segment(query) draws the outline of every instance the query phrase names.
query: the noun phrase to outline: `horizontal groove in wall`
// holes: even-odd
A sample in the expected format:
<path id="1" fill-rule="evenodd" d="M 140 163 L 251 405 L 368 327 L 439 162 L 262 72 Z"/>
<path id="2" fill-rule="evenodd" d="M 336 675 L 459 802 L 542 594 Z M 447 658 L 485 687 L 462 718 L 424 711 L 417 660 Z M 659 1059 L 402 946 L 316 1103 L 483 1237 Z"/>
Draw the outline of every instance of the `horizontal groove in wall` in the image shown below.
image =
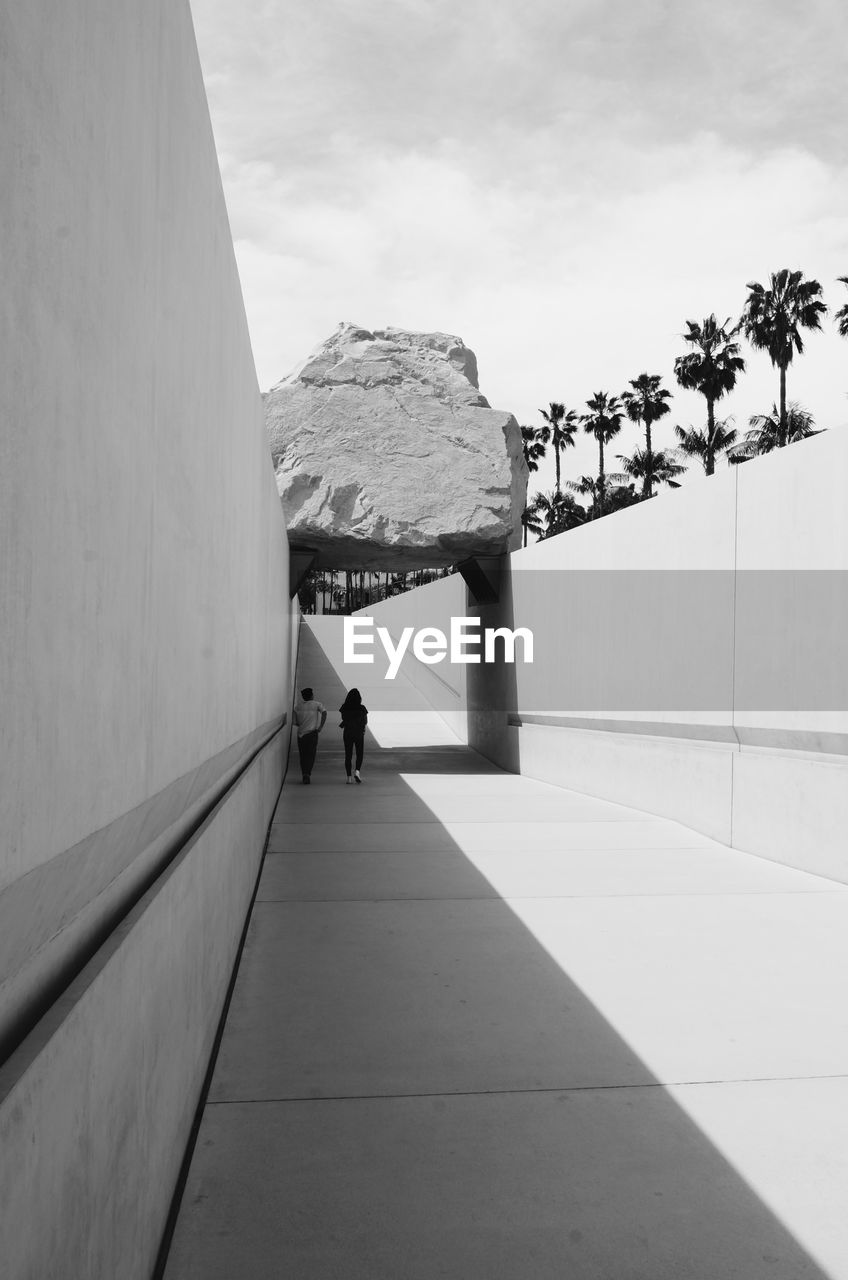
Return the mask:
<path id="1" fill-rule="evenodd" d="M 537 725 L 588 731 L 691 739 L 737 746 L 737 738 L 730 726 L 677 722 L 649 721 L 522 713 L 508 715 L 508 723 L 512 726 Z"/>
<path id="2" fill-rule="evenodd" d="M 671 738 L 706 743 L 723 743 L 731 747 L 758 747 L 771 750 L 788 750 L 813 754 L 848 755 L 848 733 L 794 729 L 701 724 L 694 722 L 672 722 L 614 719 L 528 713 L 513 713 L 508 715 L 508 723 L 512 728 L 535 725 L 584 731 Z"/>
<path id="3" fill-rule="evenodd" d="M 848 756 L 848 733 L 844 733 L 810 730 L 775 729 L 739 726 L 735 730 L 742 747 L 761 748 L 792 751 L 813 754 Z"/>
<path id="4" fill-rule="evenodd" d="M 155 875 L 148 878 L 142 888 L 111 923 L 72 974 L 68 973 L 61 987 L 54 991 L 36 1021 L 0 1065 L 0 1105 L 52 1037 L 73 1008 L 126 939 L 136 923 L 149 908 L 169 879 L 210 827 L 252 767 L 266 751 L 272 749 L 284 726 L 278 722 L 278 727 L 251 754 L 237 774 L 218 795 L 217 801 L 209 807 L 187 836 L 160 867 Z"/>
<path id="5" fill-rule="evenodd" d="M 95 953 L 104 940 L 169 865 L 268 743 L 287 725 L 285 714 L 258 727 L 114 822 L 12 883 L 0 895 L 0 1062 L 6 1059 Z"/>

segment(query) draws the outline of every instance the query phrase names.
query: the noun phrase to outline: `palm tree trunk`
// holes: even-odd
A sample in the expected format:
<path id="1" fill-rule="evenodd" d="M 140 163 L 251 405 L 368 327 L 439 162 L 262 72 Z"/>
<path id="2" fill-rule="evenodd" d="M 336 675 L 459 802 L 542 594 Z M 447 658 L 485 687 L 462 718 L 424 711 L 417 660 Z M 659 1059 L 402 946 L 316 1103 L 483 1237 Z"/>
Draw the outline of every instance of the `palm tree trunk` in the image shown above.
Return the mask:
<path id="1" fill-rule="evenodd" d="M 560 460 L 560 441 L 556 440 L 554 442 L 556 477 L 556 491 L 558 497 L 561 493 Z"/>
<path id="2" fill-rule="evenodd" d="M 787 442 L 787 424 L 786 401 L 786 364 L 780 364 L 780 416 L 778 438 L 778 447 L 784 447 Z"/>
<path id="3" fill-rule="evenodd" d="M 526 520 L 522 519 L 523 533 L 523 547 L 526 548 L 527 544 L 527 540 L 528 532 Z"/>
<path id="4" fill-rule="evenodd" d="M 715 433 L 714 402 L 712 398 L 707 397 L 707 442 L 708 446 L 705 458 L 705 471 L 706 475 L 713 475 L 715 466 Z"/>
<path id="5" fill-rule="evenodd" d="M 649 498 L 653 496 L 653 463 L 651 429 L 650 423 L 645 421 L 646 447 L 646 463 L 645 474 L 643 482 L 643 497 Z"/>
<path id="6" fill-rule="evenodd" d="M 599 437 L 599 465 L 598 488 L 598 510 L 601 517 L 604 513 L 605 476 L 604 467 L 604 448 L 603 439 Z"/>

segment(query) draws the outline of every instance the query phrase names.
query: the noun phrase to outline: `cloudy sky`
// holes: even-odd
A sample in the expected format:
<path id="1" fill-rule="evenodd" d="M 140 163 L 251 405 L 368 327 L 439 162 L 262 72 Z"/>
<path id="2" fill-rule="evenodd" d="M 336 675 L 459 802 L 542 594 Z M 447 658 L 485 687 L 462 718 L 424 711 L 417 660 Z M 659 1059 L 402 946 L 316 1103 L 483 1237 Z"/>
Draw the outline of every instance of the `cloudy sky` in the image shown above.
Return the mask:
<path id="1" fill-rule="evenodd" d="M 492 405 L 538 425 L 539 407 L 556 398 L 579 410 L 595 390 L 619 391 L 642 371 L 662 374 L 673 389 L 672 367 L 686 319 L 740 314 L 748 282 L 788 265 L 820 280 L 832 311 L 848 299 L 835 277 L 848 274 L 848 138 L 845 97 L 848 6 L 839 0 L 493 0 L 191 0 L 261 387 L 276 383 L 342 321 L 458 334 L 477 352 L 482 390 Z M 789 374 L 789 394 L 813 412 L 819 425 L 848 429 L 848 341 L 838 338 L 830 316 Z M 778 383 L 766 357 L 746 350 L 749 372 L 724 409 L 743 427 L 749 414 L 770 408 Z M 703 425 L 703 400 L 678 390 L 669 423 Z M 592 469 L 595 449 L 584 440 L 568 472 Z M 637 442 L 630 426 L 620 436 L 622 451 Z"/>

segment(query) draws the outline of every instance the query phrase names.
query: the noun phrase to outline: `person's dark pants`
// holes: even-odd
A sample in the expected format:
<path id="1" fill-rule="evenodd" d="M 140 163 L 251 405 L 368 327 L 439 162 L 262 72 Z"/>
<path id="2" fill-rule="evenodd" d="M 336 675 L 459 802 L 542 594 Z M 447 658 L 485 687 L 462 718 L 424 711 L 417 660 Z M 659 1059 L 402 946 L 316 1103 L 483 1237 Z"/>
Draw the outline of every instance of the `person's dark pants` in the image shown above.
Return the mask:
<path id="1" fill-rule="evenodd" d="M 310 775 L 315 762 L 318 740 L 318 731 L 314 730 L 298 737 L 298 746 L 302 776 L 307 779 Z"/>
<path id="2" fill-rule="evenodd" d="M 362 764 L 364 749 L 364 731 L 358 732 L 345 729 L 343 737 L 345 752 L 345 768 L 347 776 L 351 776 L 352 757 L 354 748 L 356 752 L 355 769 L 359 770 Z"/>

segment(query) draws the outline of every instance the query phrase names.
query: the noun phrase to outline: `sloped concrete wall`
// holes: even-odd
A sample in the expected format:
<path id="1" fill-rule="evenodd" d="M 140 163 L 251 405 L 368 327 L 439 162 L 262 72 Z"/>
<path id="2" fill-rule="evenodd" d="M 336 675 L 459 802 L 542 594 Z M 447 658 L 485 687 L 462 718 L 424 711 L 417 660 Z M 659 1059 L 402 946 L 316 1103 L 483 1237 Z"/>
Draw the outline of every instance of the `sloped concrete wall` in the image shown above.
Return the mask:
<path id="1" fill-rule="evenodd" d="M 147 1280 L 151 1275 L 213 1044 L 224 997 L 250 902 L 287 748 L 285 737 L 278 733 L 151 888 L 0 1071 L 0 1230 L 4 1275 L 17 1280 L 113 1280 Z"/>
<path id="2" fill-rule="evenodd" d="M 848 454 L 847 433 L 833 431 L 712 477 L 692 480 L 681 490 L 511 555 L 498 606 L 474 606 L 456 577 L 369 609 L 396 636 L 404 625 L 441 627 L 450 614 L 479 615 L 483 626 L 530 627 L 536 639 L 534 666 L 432 668 L 458 689 L 450 718 L 464 712 L 469 742 L 505 767 L 676 819 L 727 843 L 820 873 L 848 879 L 844 832 L 848 829 L 848 703 L 843 645 L 848 623 L 848 514 L 841 495 Z M 429 673 L 408 657 L 404 667 L 444 714 L 450 704 Z"/>
<path id="3" fill-rule="evenodd" d="M 0 315 L 0 406 L 4 435 L 0 537 L 3 543 L 1 752 L 12 777 L 0 796 L 2 829 L 16 835 L 0 873 L 0 886 L 58 855 L 285 709 L 285 669 L 287 560 L 237 273 L 186 0 L 71 0 L 69 4 L 0 2 L 3 25 L 0 125 L 4 179 L 0 193 L 4 279 Z"/>
<path id="4" fill-rule="evenodd" d="M 77 1263 L 20 1258 L 16 1276 L 143 1274 L 129 1259 L 104 1249 L 102 1230 L 118 1236 L 142 1201 L 147 1242 L 158 1234 L 173 1186 L 171 1158 L 151 1199 L 129 1157 L 117 1159 L 124 1136 L 141 1123 L 152 1149 L 181 1156 L 233 957 L 281 773 L 291 694 L 295 618 L 289 605 L 287 548 L 187 0 L 0 0 L 0 353 L 0 761 L 0 1055 L 27 1062 L 26 1079 L 6 1073 L 0 1101 L 0 1180 L 5 1188 L 21 1127 L 29 1143 L 22 1193 L 31 1241 L 85 1237 Z M 215 875 L 228 921 L 225 930 L 164 887 L 148 910 L 163 914 L 134 958 L 133 1017 L 145 1028 L 139 1088 L 122 1089 L 121 1011 L 104 996 L 83 1039 L 67 1038 L 55 1014 L 68 982 L 164 869 L 254 758 L 265 761 L 253 816 L 228 814 Z M 53 1111 L 26 1110 L 44 1083 L 46 1066 L 72 1095 L 92 1070 L 90 1105 L 72 1123 L 59 1098 Z M 183 1055 L 147 1015 L 168 998 L 195 1038 Z M 0 1203 L 1 1244 L 21 1229 L 5 1194 Z M 29 1052 L 47 1018 L 54 1030 L 37 1055 Z M 158 1109 L 152 1079 L 180 1109 Z M 81 1161 L 81 1151 L 110 1154 Z"/>

